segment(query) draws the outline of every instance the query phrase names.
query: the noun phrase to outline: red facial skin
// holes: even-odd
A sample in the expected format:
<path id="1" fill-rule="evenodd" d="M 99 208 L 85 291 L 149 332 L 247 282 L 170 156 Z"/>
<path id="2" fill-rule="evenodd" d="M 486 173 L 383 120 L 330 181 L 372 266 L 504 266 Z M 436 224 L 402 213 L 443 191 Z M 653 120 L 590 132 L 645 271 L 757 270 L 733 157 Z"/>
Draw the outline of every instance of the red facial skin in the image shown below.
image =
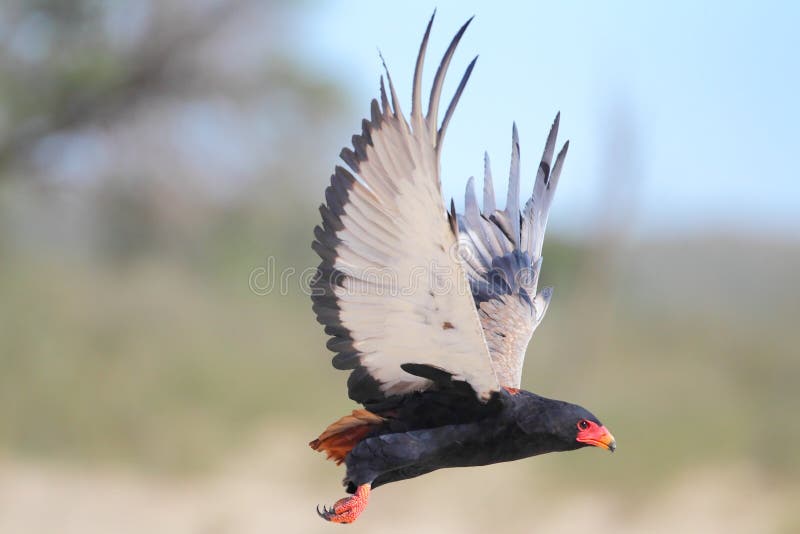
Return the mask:
<path id="1" fill-rule="evenodd" d="M 616 446 L 614 438 L 608 430 L 603 426 L 588 420 L 582 419 L 577 423 L 578 433 L 576 439 L 579 442 L 598 447 L 614 452 Z"/>

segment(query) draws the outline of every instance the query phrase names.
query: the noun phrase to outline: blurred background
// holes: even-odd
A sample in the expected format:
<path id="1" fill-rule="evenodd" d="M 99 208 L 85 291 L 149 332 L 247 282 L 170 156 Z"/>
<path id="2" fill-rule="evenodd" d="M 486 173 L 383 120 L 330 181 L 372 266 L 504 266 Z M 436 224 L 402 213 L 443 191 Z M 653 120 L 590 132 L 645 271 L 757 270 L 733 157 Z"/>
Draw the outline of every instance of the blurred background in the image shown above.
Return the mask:
<path id="1" fill-rule="evenodd" d="M 402 97 L 408 103 L 413 64 L 433 3 L 224 1 L 6 0 L 0 7 L 0 533 L 185 532 L 323 532 L 333 528 L 317 519 L 313 506 L 340 498 L 342 471 L 306 446 L 326 425 L 355 407 L 346 397 L 344 373 L 333 370 L 302 283 L 318 262 L 309 247 L 325 183 L 378 89 L 381 48 Z M 797 168 L 800 79 L 797 56 L 799 11 L 794 3 L 680 2 L 657 6 L 441 2 L 431 42 L 426 85 L 450 37 L 470 15 L 477 15 L 453 62 L 448 94 L 473 55 L 482 54 L 448 132 L 442 163 L 444 196 L 460 205 L 466 178 L 481 175 L 484 149 L 492 155 L 498 195 L 503 195 L 513 119 L 521 129 L 524 189 L 528 191 L 554 113 L 562 111 L 561 133 L 572 142 L 545 246 L 544 283 L 556 287 L 553 305 L 530 347 L 523 386 L 588 406 L 612 429 L 620 446 L 613 457 L 594 449 L 483 468 L 443 471 L 381 489 L 353 530 L 363 532 L 475 532 L 497 529 L 510 532 L 799 532 L 800 354 L 800 185 Z"/>

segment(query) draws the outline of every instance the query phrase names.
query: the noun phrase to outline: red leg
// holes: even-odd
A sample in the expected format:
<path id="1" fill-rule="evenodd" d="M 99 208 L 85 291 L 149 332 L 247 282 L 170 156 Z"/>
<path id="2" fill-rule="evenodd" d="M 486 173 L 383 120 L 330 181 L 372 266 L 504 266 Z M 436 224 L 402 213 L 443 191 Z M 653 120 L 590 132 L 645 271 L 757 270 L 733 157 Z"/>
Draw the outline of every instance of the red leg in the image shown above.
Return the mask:
<path id="1" fill-rule="evenodd" d="M 341 499 L 335 503 L 331 509 L 323 508 L 321 513 L 318 507 L 317 512 L 322 518 L 328 521 L 338 523 L 351 523 L 355 521 L 367 506 L 371 487 L 370 484 L 363 484 L 357 488 L 354 495 Z"/>

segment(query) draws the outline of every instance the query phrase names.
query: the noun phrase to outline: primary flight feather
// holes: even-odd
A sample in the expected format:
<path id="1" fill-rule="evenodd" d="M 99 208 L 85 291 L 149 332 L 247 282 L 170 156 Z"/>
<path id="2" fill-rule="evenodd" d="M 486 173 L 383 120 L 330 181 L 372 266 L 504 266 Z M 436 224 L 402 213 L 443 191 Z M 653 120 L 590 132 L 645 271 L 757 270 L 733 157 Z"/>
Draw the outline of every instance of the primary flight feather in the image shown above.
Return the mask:
<path id="1" fill-rule="evenodd" d="M 371 489 L 386 483 L 414 477 L 444 467 L 482 465 L 593 445 L 615 450 L 614 439 L 596 417 L 582 407 L 519 390 L 525 349 L 547 308 L 553 290 L 537 291 L 542 245 L 548 214 L 569 144 L 555 154 L 559 117 L 555 119 L 546 142 L 532 194 L 521 213 L 519 203 L 520 159 L 517 129 L 513 127 L 510 181 L 505 210 L 496 208 L 488 155 L 485 159 L 483 212 L 478 206 L 472 177 L 467 184 L 464 215 L 446 210 L 441 198 L 440 155 L 445 132 L 476 61 L 470 62 L 442 118 L 438 120 L 443 83 L 455 50 L 471 20 L 461 27 L 447 49 L 434 77 L 426 112 L 422 108 L 422 73 L 433 17 L 423 37 L 414 72 L 411 111 L 405 118 L 388 71 L 380 86 L 380 101 L 372 100 L 370 118 L 363 121 L 361 134 L 352 137 L 353 148 L 342 149 L 341 157 L 350 170 L 337 166 L 321 207 L 322 225 L 316 227 L 313 247 L 322 259 L 312 285 L 313 309 L 329 337 L 335 368 L 351 371 L 347 382 L 349 398 L 365 406 L 331 424 L 310 446 L 347 467 L 345 486 L 352 495 L 319 512 L 326 521 L 352 523 L 366 506 Z"/>

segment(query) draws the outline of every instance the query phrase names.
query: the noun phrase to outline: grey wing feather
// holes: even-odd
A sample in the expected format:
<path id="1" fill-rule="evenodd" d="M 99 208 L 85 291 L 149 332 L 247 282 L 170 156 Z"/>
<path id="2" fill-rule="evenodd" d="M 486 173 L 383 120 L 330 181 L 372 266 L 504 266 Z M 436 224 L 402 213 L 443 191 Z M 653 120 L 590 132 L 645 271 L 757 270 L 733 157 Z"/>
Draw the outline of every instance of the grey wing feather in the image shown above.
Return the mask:
<path id="1" fill-rule="evenodd" d="M 496 210 L 489 159 L 485 155 L 484 198 L 484 211 L 479 211 L 474 191 L 474 178 L 467 182 L 464 215 L 459 218 L 459 235 L 460 249 L 497 378 L 502 385 L 519 388 L 526 349 L 534 331 L 545 315 L 552 293 L 552 288 L 545 288 L 537 293 L 542 260 L 541 251 L 549 211 L 568 148 L 568 141 L 553 161 L 560 117 L 558 113 L 551 128 L 538 169 L 533 191 L 521 214 L 519 209 L 520 155 L 517 127 L 513 126 L 511 164 L 507 202 L 504 210 Z"/>
<path id="2" fill-rule="evenodd" d="M 496 210 L 492 176 L 490 166 L 490 159 L 488 153 L 484 153 L 484 187 L 483 191 L 484 197 L 484 209 L 486 213 L 492 213 Z"/>

